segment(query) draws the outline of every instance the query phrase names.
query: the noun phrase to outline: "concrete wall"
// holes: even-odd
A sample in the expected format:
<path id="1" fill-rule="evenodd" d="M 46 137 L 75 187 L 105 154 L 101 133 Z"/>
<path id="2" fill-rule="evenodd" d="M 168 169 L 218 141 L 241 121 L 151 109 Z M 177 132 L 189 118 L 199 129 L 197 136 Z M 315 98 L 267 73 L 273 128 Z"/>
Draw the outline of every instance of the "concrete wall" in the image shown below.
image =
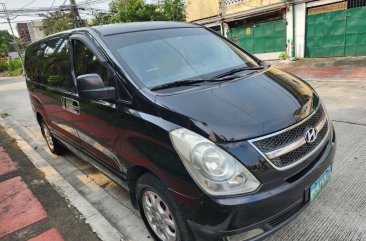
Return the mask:
<path id="1" fill-rule="evenodd" d="M 219 16 L 220 4 L 219 0 L 187 0 L 186 3 L 186 12 L 187 16 L 186 21 L 188 22 L 192 22 L 198 20 L 216 16 Z"/>
<path id="2" fill-rule="evenodd" d="M 289 57 L 294 57 L 292 56 L 291 55 L 291 47 L 289 44 L 291 41 L 292 43 L 294 38 L 293 33 L 293 8 L 294 7 L 290 6 L 286 9 L 285 18 L 287 22 L 286 33 L 287 41 L 286 39 L 287 45 L 287 47 L 286 52 Z"/>
<path id="3" fill-rule="evenodd" d="M 225 6 L 225 15 L 233 14 L 238 13 L 244 11 L 248 11 L 248 10 L 273 4 L 280 2 L 280 0 L 250 0 L 244 2 L 246 3 L 232 4 Z"/>
<path id="4" fill-rule="evenodd" d="M 218 16 L 220 12 L 220 2 L 225 0 L 187 0 L 186 12 L 187 14 L 187 22 L 191 22 L 200 20 L 212 17 Z M 229 15 L 238 13 L 270 5 L 282 2 L 282 0 L 248 0 L 243 3 L 227 4 L 223 4 L 224 8 L 224 12 L 223 15 Z"/>
<path id="5" fill-rule="evenodd" d="M 304 58 L 305 48 L 305 38 L 306 16 L 306 6 L 305 2 L 300 4 L 296 4 L 295 6 L 289 6 L 287 11 L 286 12 L 287 28 L 286 33 L 287 31 L 287 42 L 292 42 L 292 44 L 295 39 L 295 56 L 291 56 L 291 48 L 292 47 L 288 46 L 287 51 L 288 56 L 293 57 L 300 58 Z M 294 39 L 293 32 L 293 26 L 295 23 L 295 37 Z M 293 19 L 293 11 L 295 11 L 295 19 Z"/>
<path id="6" fill-rule="evenodd" d="M 43 26 L 42 21 L 31 21 L 27 23 L 29 31 L 30 39 L 31 37 L 31 42 L 33 42 L 43 38 L 45 36 L 43 30 Z"/>
<path id="7" fill-rule="evenodd" d="M 305 3 L 301 4 L 295 5 L 295 51 L 295 56 L 298 58 L 304 58 L 305 46 L 305 37 L 306 17 L 306 4 Z"/>

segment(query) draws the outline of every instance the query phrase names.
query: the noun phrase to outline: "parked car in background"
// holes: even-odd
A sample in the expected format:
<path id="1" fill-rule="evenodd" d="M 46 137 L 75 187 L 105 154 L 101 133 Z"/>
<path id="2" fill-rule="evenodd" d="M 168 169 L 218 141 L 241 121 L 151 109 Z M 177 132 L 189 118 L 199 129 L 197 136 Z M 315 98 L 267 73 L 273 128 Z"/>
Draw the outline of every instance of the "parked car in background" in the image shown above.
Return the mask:
<path id="1" fill-rule="evenodd" d="M 66 148 L 90 162 L 130 192 L 131 200 L 135 208 L 139 210 L 147 227 L 155 239 L 161 241 L 219 241 L 258 240 L 272 233 L 291 220 L 314 200 L 330 178 L 335 150 L 335 134 L 324 105 L 313 88 L 300 79 L 264 63 L 230 41 L 208 29 L 193 24 L 170 22 L 148 22 L 142 23 L 118 24 L 76 29 L 56 34 L 29 45 L 25 55 L 26 81 L 33 109 L 49 148 L 54 154 L 62 154 Z"/>

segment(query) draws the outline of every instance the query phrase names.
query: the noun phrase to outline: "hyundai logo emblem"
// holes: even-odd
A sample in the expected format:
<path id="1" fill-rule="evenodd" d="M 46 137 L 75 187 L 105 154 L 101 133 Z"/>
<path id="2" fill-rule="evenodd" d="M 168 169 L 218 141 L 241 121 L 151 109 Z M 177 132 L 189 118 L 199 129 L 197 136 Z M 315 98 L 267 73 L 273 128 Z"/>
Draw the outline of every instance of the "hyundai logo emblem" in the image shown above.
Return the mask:
<path id="1" fill-rule="evenodd" d="M 305 141 L 308 143 L 312 143 L 316 140 L 317 136 L 317 132 L 315 128 L 310 128 L 306 131 L 305 136 Z"/>

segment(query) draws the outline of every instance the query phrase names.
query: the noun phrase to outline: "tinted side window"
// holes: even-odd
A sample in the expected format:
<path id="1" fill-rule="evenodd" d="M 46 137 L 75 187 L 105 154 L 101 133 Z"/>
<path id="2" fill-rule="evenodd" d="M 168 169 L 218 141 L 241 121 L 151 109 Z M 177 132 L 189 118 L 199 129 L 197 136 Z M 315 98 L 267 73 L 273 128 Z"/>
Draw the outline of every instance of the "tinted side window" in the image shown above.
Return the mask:
<path id="1" fill-rule="evenodd" d="M 47 84 L 50 86 L 55 87 L 61 88 L 70 91 L 75 91 L 75 86 L 71 75 L 70 56 L 69 49 L 68 40 L 64 38 L 58 38 L 49 40 L 41 44 L 40 62 L 41 74 L 42 83 Z"/>
<path id="2" fill-rule="evenodd" d="M 28 47 L 26 51 L 25 66 L 26 75 L 29 80 L 34 81 L 39 81 L 38 76 L 38 52 L 39 44 L 37 45 L 33 45 Z"/>
<path id="3" fill-rule="evenodd" d="M 94 54 L 85 44 L 78 40 L 73 40 L 73 56 L 75 76 L 77 77 L 81 75 L 88 74 L 99 74 L 99 75 L 102 79 L 106 87 L 110 86 L 109 81 L 110 78 L 108 69 L 102 65 Z"/>

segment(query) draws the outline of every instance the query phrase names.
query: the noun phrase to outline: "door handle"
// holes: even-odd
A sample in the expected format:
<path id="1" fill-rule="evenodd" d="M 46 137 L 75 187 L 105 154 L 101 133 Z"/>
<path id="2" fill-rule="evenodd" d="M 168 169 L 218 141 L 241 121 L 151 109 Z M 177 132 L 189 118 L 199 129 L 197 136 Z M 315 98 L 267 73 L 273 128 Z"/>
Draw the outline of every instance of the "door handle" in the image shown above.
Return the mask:
<path id="1" fill-rule="evenodd" d="M 65 109 L 67 111 L 77 115 L 80 115 L 80 107 L 79 102 L 73 99 L 66 97 L 62 97 L 61 100 L 63 109 Z"/>

